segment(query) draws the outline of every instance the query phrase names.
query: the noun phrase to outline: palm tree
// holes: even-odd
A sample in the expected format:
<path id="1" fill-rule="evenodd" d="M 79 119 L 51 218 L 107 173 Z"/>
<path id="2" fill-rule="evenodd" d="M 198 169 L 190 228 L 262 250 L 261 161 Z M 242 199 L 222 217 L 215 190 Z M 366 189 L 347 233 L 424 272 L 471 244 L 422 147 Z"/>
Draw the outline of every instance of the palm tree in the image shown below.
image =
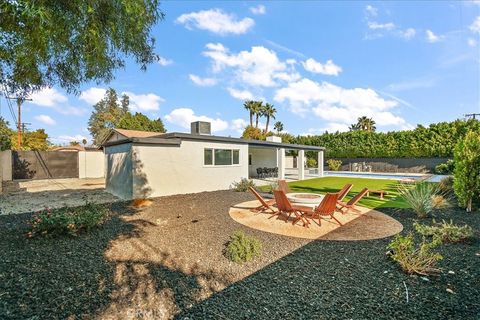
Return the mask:
<path id="1" fill-rule="evenodd" d="M 282 130 L 283 132 L 284 127 L 282 122 L 281 121 L 277 121 L 276 123 L 275 121 L 274 128 L 277 132 L 278 135 Z"/>
<path id="2" fill-rule="evenodd" d="M 365 117 L 367 116 L 363 116 L 359 118 L 358 119 L 358 125 L 361 129 L 362 131 L 373 132 L 376 130 L 375 123 L 375 121 L 371 118 Z"/>
<path id="3" fill-rule="evenodd" d="M 255 101 L 250 100 L 246 100 L 243 105 L 245 109 L 249 111 L 250 122 L 250 126 L 254 127 L 253 126 L 253 116 L 254 112 L 253 112 Z"/>
<path id="4" fill-rule="evenodd" d="M 263 102 L 261 101 L 254 101 L 252 105 L 252 113 L 255 115 L 256 119 L 255 128 L 258 128 L 259 118 L 261 115 L 263 107 Z"/>
<path id="5" fill-rule="evenodd" d="M 268 129 L 270 121 L 270 117 L 271 118 L 275 119 L 276 110 L 272 104 L 268 103 L 266 103 L 263 107 L 261 113 L 261 115 L 266 117 L 266 124 L 265 131 L 266 133 L 269 131 Z"/>

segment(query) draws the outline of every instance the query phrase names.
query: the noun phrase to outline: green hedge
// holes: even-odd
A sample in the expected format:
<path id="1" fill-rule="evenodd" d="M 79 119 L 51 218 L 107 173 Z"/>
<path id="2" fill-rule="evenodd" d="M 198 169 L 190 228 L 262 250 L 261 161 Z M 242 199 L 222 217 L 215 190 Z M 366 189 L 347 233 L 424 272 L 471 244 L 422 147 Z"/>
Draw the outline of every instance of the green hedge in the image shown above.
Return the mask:
<path id="1" fill-rule="evenodd" d="M 461 120 L 457 120 L 452 122 L 444 122 L 433 124 L 427 127 L 419 125 L 414 130 L 372 133 L 361 131 L 326 133 L 315 136 L 301 136 L 293 137 L 290 142 L 300 144 L 322 146 L 326 148 L 326 158 L 379 157 L 405 158 L 410 157 L 452 157 L 455 146 L 458 141 L 464 137 L 469 130 L 480 131 L 480 121 L 474 120 L 465 121 Z"/>

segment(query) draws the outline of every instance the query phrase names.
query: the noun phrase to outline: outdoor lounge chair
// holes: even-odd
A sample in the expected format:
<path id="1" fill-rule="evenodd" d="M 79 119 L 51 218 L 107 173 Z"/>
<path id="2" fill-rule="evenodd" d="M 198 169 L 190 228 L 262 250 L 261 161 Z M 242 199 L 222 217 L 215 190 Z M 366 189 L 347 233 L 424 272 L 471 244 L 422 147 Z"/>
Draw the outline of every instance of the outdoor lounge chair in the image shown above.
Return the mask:
<path id="1" fill-rule="evenodd" d="M 286 181 L 287 180 L 278 180 L 278 189 L 282 191 L 286 194 L 291 193 L 291 191 Z"/>
<path id="2" fill-rule="evenodd" d="M 342 201 L 352 188 L 353 186 L 353 184 L 347 184 L 339 191 L 338 195 L 339 193 L 338 201 Z"/>
<path id="3" fill-rule="evenodd" d="M 339 197 L 339 193 L 327 193 L 324 197 L 320 203 L 315 209 L 311 209 L 306 212 L 305 217 L 310 218 L 313 220 L 318 219 L 319 224 L 321 227 L 321 220 L 322 216 L 328 216 L 335 220 L 338 224 L 342 226 L 342 223 L 333 216 L 337 208 L 337 202 Z"/>
<path id="4" fill-rule="evenodd" d="M 257 199 L 261 204 L 261 205 L 255 208 L 252 208 L 251 211 L 264 212 L 271 209 L 272 213 L 275 213 L 275 209 L 271 206 L 275 205 L 276 201 L 273 199 L 269 199 L 267 200 L 262 197 L 253 187 L 249 187 L 249 190 L 254 194 Z"/>
<path id="5" fill-rule="evenodd" d="M 283 213 L 287 215 L 285 221 L 287 222 L 292 214 L 294 214 L 296 218 L 293 220 L 292 224 L 295 225 L 298 221 L 302 221 L 304 227 L 308 227 L 310 223 L 304 216 L 306 212 L 312 209 L 306 206 L 292 205 L 286 195 L 282 190 L 273 190 L 278 210 L 272 217 Z"/>
<path id="6" fill-rule="evenodd" d="M 338 209 L 343 213 L 348 213 L 350 209 L 351 210 L 355 212 L 360 213 L 360 211 L 359 210 L 355 208 L 355 206 L 359 200 L 360 201 L 368 192 L 368 188 L 364 188 L 351 199 L 346 203 L 341 201 L 337 201 Z M 346 211 L 342 210 L 346 209 Z"/>

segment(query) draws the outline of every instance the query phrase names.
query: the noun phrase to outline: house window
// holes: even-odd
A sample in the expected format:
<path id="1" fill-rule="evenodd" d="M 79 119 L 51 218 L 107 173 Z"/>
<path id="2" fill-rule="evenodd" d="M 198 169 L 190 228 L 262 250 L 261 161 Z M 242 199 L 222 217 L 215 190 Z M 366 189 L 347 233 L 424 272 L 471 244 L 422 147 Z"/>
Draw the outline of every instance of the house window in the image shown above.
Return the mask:
<path id="1" fill-rule="evenodd" d="M 220 166 L 239 165 L 240 163 L 240 158 L 239 149 L 204 149 L 204 165 L 208 166 L 212 165 L 216 166 Z"/>

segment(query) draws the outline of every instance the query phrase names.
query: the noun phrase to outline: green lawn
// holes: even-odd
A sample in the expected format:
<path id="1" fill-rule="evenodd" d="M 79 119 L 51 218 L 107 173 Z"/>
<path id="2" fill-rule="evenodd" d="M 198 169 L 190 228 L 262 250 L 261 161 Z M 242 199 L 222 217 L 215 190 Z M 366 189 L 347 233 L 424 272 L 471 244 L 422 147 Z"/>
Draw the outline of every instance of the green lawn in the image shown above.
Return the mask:
<path id="1" fill-rule="evenodd" d="M 372 190 L 384 190 L 388 193 L 382 201 L 378 195 L 371 195 L 362 199 L 358 204 L 371 208 L 380 208 L 384 207 L 395 208 L 406 208 L 407 206 L 405 202 L 399 197 L 397 189 L 398 185 L 397 180 L 378 179 L 354 178 L 350 177 L 325 177 L 321 178 L 290 182 L 289 185 L 293 193 L 294 192 L 305 192 L 318 193 L 322 194 L 328 192 L 338 192 L 346 183 L 352 183 L 353 187 L 345 199 L 348 200 L 365 187 L 366 187 Z M 259 189 L 265 191 L 269 191 L 271 186 L 264 186 Z"/>

